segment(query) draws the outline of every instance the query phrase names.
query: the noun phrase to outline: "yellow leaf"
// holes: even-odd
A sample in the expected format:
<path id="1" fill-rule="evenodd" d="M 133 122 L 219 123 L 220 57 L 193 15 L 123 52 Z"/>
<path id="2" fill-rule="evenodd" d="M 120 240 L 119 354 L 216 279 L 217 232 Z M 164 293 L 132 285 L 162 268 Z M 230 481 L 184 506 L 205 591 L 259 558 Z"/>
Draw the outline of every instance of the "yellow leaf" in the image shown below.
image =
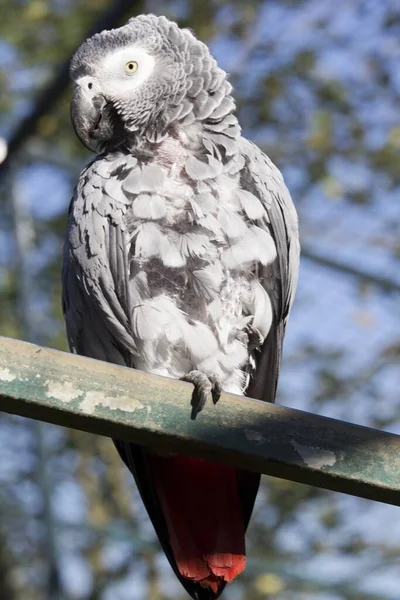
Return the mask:
<path id="1" fill-rule="evenodd" d="M 284 579 L 273 573 L 265 573 L 256 577 L 254 585 L 258 593 L 262 595 L 273 596 L 283 591 L 285 587 Z"/>
<path id="2" fill-rule="evenodd" d="M 327 111 L 320 110 L 313 115 L 311 126 L 311 131 L 307 141 L 308 146 L 313 149 L 317 150 L 321 152 L 328 151 L 332 143 L 333 131 L 332 115 Z"/>
<path id="3" fill-rule="evenodd" d="M 24 15 L 27 20 L 32 21 L 38 21 L 44 19 L 49 14 L 49 10 L 47 5 L 45 1 L 41 0 L 35 0 L 28 3 L 24 11 Z"/>
<path id="4" fill-rule="evenodd" d="M 400 126 L 395 126 L 390 130 L 389 137 L 389 143 L 393 146 L 399 149 L 400 145 Z"/>
<path id="5" fill-rule="evenodd" d="M 327 196 L 335 199 L 342 197 L 343 193 L 343 188 L 339 181 L 332 176 L 328 175 L 322 181 L 322 187 Z"/>

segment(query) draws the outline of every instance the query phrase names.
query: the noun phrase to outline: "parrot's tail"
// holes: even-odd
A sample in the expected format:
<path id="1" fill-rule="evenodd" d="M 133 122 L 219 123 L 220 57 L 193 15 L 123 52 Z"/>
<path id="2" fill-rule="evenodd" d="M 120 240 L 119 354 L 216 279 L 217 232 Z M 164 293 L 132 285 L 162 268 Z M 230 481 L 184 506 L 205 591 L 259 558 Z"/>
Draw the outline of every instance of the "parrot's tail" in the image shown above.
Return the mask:
<path id="1" fill-rule="evenodd" d="M 245 569 L 246 560 L 245 551 L 245 529 L 248 524 L 244 522 L 238 490 L 237 472 L 234 468 L 213 463 L 200 459 L 181 456 L 163 457 L 147 454 L 147 460 L 168 529 L 171 547 L 177 567 L 181 576 L 217 594 L 226 583 L 231 581 Z"/>

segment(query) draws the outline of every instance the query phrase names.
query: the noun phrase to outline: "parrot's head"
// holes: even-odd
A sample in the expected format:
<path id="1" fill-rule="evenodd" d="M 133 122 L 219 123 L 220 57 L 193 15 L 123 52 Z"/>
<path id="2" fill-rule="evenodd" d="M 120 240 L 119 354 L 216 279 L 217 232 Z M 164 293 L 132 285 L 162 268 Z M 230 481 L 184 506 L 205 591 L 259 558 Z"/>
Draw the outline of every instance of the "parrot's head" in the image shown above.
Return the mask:
<path id="1" fill-rule="evenodd" d="M 151 142 L 161 141 L 170 128 L 180 123 L 185 125 L 210 119 L 214 122 L 235 109 L 230 95 L 231 87 L 227 81 L 225 72 L 219 68 L 204 44 L 196 39 L 189 30 L 181 29 L 174 23 L 165 18 L 152 15 L 142 15 L 132 19 L 124 27 L 99 33 L 85 41 L 73 56 L 70 72 L 74 87 L 73 97 L 71 103 L 71 119 L 77 135 L 84 145 L 92 150 L 125 143 L 134 136 L 142 135 Z"/>

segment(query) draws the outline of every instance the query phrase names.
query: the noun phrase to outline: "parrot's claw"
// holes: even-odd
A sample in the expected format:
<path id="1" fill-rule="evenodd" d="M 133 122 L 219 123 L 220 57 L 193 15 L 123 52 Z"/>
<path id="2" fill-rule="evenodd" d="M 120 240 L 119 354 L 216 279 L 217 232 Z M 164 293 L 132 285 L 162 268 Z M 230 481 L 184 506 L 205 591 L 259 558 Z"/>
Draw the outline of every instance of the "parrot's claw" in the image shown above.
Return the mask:
<path id="1" fill-rule="evenodd" d="M 213 403 L 216 404 L 220 398 L 222 391 L 222 386 L 220 380 L 217 375 L 213 375 L 209 377 L 209 379 L 212 384 L 212 388 L 211 393 Z"/>
<path id="2" fill-rule="evenodd" d="M 249 324 L 242 331 L 246 339 L 245 343 L 249 351 L 251 351 L 255 349 L 259 349 L 262 345 L 264 341 L 264 338 L 261 333 L 258 329 Z"/>
<path id="3" fill-rule="evenodd" d="M 198 413 L 202 411 L 206 403 L 208 397 L 210 393 L 214 404 L 216 404 L 220 397 L 222 389 L 221 384 L 217 376 L 213 375 L 209 377 L 200 371 L 194 370 L 181 377 L 181 380 L 194 384 L 194 389 L 192 394 L 191 405 L 192 406 L 191 419 L 194 420 Z"/>

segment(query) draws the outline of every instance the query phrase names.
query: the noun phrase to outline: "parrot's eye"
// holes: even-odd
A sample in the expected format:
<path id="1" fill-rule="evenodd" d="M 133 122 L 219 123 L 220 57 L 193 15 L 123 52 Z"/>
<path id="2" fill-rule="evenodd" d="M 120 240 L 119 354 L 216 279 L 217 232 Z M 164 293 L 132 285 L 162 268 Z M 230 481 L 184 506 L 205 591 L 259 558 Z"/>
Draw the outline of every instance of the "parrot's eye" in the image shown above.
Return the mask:
<path id="1" fill-rule="evenodd" d="M 131 74 L 135 73 L 138 69 L 138 63 L 135 61 L 130 61 L 125 64 L 125 69 L 126 73 Z"/>

